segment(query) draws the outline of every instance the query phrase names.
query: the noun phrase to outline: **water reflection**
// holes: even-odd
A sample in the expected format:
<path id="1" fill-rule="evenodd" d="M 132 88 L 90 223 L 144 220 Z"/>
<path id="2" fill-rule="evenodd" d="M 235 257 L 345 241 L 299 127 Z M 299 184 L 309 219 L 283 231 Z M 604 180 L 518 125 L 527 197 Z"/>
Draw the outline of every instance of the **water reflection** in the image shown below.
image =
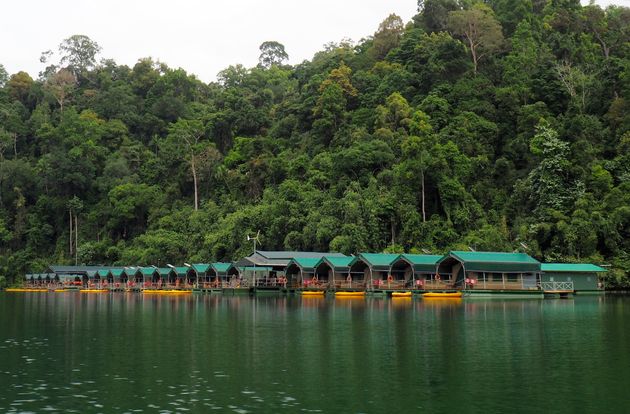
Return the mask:
<path id="1" fill-rule="evenodd" d="M 390 410 L 440 412 L 454 410 L 470 412 L 575 412 L 593 411 L 604 398 L 610 408 L 624 407 L 622 386 L 630 377 L 627 352 L 628 340 L 624 323 L 630 315 L 626 298 L 577 298 L 569 300 L 483 300 L 396 298 L 347 298 L 283 296 L 256 297 L 211 295 L 189 296 L 147 296 L 123 293 L 96 295 L 64 293 L 40 295 L 0 294 L 0 380 L 0 412 L 130 412 L 135 410 L 167 412 L 222 410 L 239 412 L 320 411 L 382 412 Z M 540 398 L 553 389 L 555 399 Z M 522 400 L 529 395 L 526 407 Z"/>

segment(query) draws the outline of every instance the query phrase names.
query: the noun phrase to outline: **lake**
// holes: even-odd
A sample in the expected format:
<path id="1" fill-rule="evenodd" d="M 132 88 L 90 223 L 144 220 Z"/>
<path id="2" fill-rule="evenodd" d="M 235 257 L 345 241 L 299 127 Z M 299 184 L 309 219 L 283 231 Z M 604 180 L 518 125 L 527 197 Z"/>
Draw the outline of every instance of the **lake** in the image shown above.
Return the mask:
<path id="1" fill-rule="evenodd" d="M 536 300 L 352 299 L 281 297 L 226 297 L 222 296 L 150 297 L 141 294 L 17 293 L 0 293 L 0 412 L 211 412 L 344 412 L 357 413 L 408 412 L 431 413 L 489 413 L 508 412 L 541 413 L 630 412 L 627 392 L 630 382 L 630 298 L 605 296 Z"/>

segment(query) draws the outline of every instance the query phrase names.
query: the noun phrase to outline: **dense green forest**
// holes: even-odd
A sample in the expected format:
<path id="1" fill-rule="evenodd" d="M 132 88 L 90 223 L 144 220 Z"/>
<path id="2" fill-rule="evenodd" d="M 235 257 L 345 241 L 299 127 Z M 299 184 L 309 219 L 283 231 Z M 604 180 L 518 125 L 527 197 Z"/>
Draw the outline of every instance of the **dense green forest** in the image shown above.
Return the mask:
<path id="1" fill-rule="evenodd" d="M 235 260 L 253 251 L 247 235 L 260 231 L 260 247 L 271 250 L 442 252 L 453 249 L 524 251 L 544 261 L 585 261 L 610 265 L 609 286 L 628 286 L 630 257 L 630 8 L 581 6 L 578 0 L 420 0 L 417 14 L 409 23 L 392 14 L 366 39 L 328 44 L 310 60 L 294 66 L 286 65 L 288 51 L 272 40 L 261 45 L 260 63 L 255 67 L 231 66 L 219 73 L 217 82 L 206 84 L 187 72 L 144 57 L 131 68 L 100 57 L 98 41 L 77 34 L 63 41 L 56 51 L 41 54 L 47 67 L 36 80 L 24 71 L 9 75 L 0 65 L 0 278 L 11 284 L 28 271 L 42 271 L 49 263 L 154 264 Z"/>

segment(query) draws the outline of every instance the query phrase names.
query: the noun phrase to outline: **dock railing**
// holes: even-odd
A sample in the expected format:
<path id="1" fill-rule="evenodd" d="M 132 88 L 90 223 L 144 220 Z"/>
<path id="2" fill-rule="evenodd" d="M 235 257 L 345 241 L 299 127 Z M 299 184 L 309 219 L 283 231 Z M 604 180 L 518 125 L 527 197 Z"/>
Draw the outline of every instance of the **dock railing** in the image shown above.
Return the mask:
<path id="1" fill-rule="evenodd" d="M 572 281 L 554 282 L 548 281 L 544 281 L 546 282 L 541 282 L 541 289 L 544 291 L 574 291 L 574 286 Z"/>

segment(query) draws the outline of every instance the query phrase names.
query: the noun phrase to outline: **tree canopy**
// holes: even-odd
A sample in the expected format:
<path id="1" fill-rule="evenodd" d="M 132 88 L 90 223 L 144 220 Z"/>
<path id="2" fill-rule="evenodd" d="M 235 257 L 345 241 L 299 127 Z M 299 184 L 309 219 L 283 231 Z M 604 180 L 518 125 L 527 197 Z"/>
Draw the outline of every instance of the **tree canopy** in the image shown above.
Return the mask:
<path id="1" fill-rule="evenodd" d="M 147 264 L 236 260 L 252 251 L 245 235 L 260 232 L 260 246 L 265 249 L 337 250 L 348 254 L 363 251 L 445 252 L 449 249 L 523 250 L 543 261 L 586 261 L 610 265 L 609 285 L 630 286 L 630 89 L 629 8 L 581 6 L 579 2 L 422 0 L 417 15 L 408 23 L 391 14 L 366 39 L 328 44 L 310 60 L 291 66 L 280 42 L 264 42 L 258 66 L 233 65 L 220 72 L 217 82 L 204 83 L 188 72 L 143 57 L 131 68 L 109 60 L 97 61 L 101 47 L 87 36 L 71 36 L 62 42 L 58 59 L 35 79 L 25 72 L 7 74 L 0 64 L 0 268 L 9 283 L 28 271 L 41 271 L 48 263 Z"/>

